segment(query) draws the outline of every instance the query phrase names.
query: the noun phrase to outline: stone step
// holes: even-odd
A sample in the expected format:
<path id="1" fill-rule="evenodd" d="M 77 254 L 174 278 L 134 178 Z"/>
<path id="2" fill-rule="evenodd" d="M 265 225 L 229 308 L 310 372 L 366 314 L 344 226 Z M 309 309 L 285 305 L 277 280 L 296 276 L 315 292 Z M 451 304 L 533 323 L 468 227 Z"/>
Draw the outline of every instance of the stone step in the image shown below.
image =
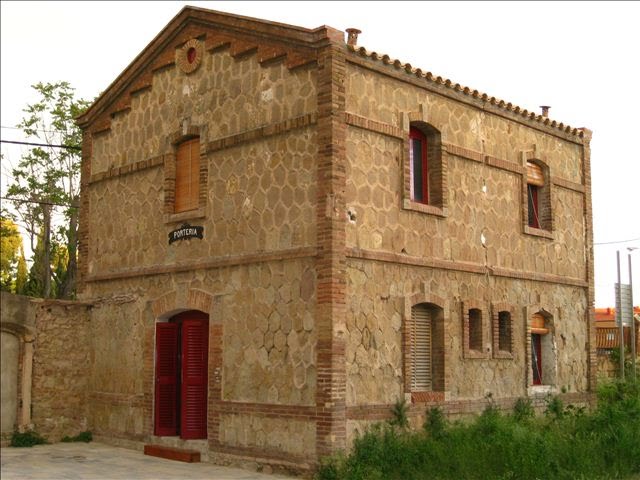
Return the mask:
<path id="1" fill-rule="evenodd" d="M 173 447 L 158 445 L 144 445 L 144 454 L 147 455 L 154 456 L 171 460 L 175 460 L 190 463 L 195 463 L 200 462 L 200 451 L 184 449 Z"/>

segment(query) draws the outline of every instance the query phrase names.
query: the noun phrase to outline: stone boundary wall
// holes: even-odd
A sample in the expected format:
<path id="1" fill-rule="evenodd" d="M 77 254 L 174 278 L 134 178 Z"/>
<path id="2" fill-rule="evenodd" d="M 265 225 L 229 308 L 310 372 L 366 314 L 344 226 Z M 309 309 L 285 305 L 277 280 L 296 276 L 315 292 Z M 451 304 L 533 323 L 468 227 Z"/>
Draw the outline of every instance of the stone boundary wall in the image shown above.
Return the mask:
<path id="1" fill-rule="evenodd" d="M 23 431 L 33 429 L 52 442 L 58 441 L 65 435 L 72 436 L 89 429 L 88 412 L 89 385 L 91 358 L 88 329 L 90 304 L 70 301 L 36 299 L 2 292 L 2 333 L 15 333 L 19 340 L 17 379 L 16 419 L 14 430 Z M 8 442 L 12 432 L 3 432 L 3 444 Z M 2 367 L 3 385 L 5 384 L 5 363 Z"/>

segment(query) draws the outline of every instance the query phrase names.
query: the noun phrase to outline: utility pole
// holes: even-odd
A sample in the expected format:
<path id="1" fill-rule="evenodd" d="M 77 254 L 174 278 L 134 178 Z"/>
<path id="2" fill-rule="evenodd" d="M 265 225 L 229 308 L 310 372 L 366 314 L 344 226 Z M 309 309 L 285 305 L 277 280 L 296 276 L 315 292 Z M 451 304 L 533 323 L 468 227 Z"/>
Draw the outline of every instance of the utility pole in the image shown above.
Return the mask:
<path id="1" fill-rule="evenodd" d="M 620 261 L 620 251 L 618 250 L 616 255 L 617 259 L 617 267 L 618 289 L 618 293 L 616 313 L 616 317 L 619 322 L 619 334 L 620 368 L 620 377 L 623 381 L 625 377 L 624 370 L 624 326 L 622 316 L 622 286 L 621 282 Z"/>
<path id="2" fill-rule="evenodd" d="M 631 300 L 630 298 L 631 308 L 631 345 L 632 367 L 632 375 L 635 382 L 636 379 L 636 354 L 637 356 L 636 347 L 635 324 L 635 319 L 633 309 L 633 294 L 632 273 L 631 252 L 637 248 L 635 247 L 628 247 L 628 260 L 629 278 L 630 292 Z"/>

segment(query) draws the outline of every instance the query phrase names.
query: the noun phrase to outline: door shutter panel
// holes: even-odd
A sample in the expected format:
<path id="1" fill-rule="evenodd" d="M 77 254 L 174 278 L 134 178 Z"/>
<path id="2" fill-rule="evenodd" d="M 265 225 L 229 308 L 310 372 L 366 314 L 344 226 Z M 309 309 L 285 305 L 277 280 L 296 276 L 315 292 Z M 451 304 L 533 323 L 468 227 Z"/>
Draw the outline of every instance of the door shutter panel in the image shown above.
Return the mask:
<path id="1" fill-rule="evenodd" d="M 156 323 L 156 366 L 155 389 L 155 435 L 162 436 L 177 436 L 177 368 L 178 326 L 174 323 Z"/>
<path id="2" fill-rule="evenodd" d="M 431 336 L 431 316 L 430 311 L 425 307 L 420 305 L 412 308 L 413 339 L 412 352 L 412 372 L 411 387 L 413 391 L 430 391 L 432 388 L 432 377 L 431 373 L 432 367 Z"/>
<path id="3" fill-rule="evenodd" d="M 197 138 L 181 143 L 177 150 L 176 163 L 175 194 L 175 212 L 180 212 L 192 210 L 198 208 L 199 200 L 199 139 Z"/>
<path id="4" fill-rule="evenodd" d="M 203 319 L 185 319 L 182 323 L 182 381 L 181 404 L 181 439 L 202 439 L 207 437 L 207 398 L 208 374 L 207 370 L 208 356 L 208 321 Z"/>

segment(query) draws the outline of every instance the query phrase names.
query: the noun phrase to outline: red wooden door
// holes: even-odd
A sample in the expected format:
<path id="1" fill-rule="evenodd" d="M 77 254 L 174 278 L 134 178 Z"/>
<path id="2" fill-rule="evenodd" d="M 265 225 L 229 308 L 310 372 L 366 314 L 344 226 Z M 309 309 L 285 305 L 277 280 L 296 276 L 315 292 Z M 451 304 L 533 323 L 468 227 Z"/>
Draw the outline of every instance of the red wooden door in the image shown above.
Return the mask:
<path id="1" fill-rule="evenodd" d="M 180 436 L 184 439 L 202 439 L 207 437 L 207 385 L 208 373 L 207 369 L 208 359 L 208 323 L 207 316 L 198 312 L 194 312 L 182 320 L 182 359 L 181 372 L 182 376 L 181 389 L 181 429 Z"/>
<path id="2" fill-rule="evenodd" d="M 156 323 L 156 366 L 155 389 L 155 435 L 162 436 L 177 436 L 177 405 L 178 383 L 177 378 L 178 370 L 177 365 L 178 325 L 174 323 Z"/>

